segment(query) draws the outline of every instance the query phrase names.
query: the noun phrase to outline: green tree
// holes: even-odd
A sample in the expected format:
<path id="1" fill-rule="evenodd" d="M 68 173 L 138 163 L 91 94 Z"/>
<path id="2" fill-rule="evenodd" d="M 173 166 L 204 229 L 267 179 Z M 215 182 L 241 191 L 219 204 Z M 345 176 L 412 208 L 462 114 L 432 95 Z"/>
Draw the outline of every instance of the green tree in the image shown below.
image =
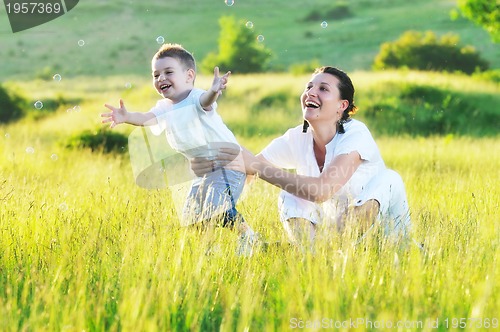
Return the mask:
<path id="1" fill-rule="evenodd" d="M 201 64 L 201 71 L 207 73 L 212 73 L 215 66 L 219 66 L 222 72 L 230 70 L 233 72 L 244 73 L 261 72 L 267 69 L 267 66 L 272 54 L 262 43 L 258 42 L 257 37 L 253 31 L 245 26 L 245 22 L 241 21 L 237 22 L 234 17 L 228 16 L 224 16 L 219 19 L 219 24 L 221 29 L 218 41 L 219 46 L 219 50 L 217 54 L 213 52 L 208 54 Z"/>
<path id="2" fill-rule="evenodd" d="M 478 70 L 481 71 L 488 69 L 488 63 L 480 57 L 476 50 L 471 46 L 459 47 L 459 35 L 448 34 L 438 38 L 431 30 L 424 33 L 415 31 L 407 31 L 396 41 L 382 44 L 379 53 L 375 58 L 373 68 L 376 69 L 399 68 L 407 68 L 420 70 L 443 71 L 461 71 L 469 74 Z"/>
<path id="3" fill-rule="evenodd" d="M 488 31 L 494 42 L 500 42 L 500 6 L 498 0 L 458 0 L 458 6 L 465 17 L 478 24 Z"/>
<path id="4" fill-rule="evenodd" d="M 25 115 L 25 110 L 28 104 L 27 100 L 19 93 L 13 89 L 8 89 L 7 87 L 0 85 L 0 123 L 6 123 L 17 120 Z"/>

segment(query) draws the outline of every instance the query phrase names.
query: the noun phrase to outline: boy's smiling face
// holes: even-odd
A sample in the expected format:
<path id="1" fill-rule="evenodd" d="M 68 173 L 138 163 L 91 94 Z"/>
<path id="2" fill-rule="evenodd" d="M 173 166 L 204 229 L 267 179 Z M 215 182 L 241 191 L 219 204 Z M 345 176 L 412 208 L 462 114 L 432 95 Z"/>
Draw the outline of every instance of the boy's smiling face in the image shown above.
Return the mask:
<path id="1" fill-rule="evenodd" d="M 180 102 L 188 96 L 193 87 L 195 75 L 194 69 L 187 69 L 183 67 L 180 61 L 175 58 L 169 57 L 163 57 L 165 58 L 153 59 L 152 62 L 152 66 L 153 84 L 158 93 L 162 95 L 163 97 L 171 100 L 174 104 Z"/>

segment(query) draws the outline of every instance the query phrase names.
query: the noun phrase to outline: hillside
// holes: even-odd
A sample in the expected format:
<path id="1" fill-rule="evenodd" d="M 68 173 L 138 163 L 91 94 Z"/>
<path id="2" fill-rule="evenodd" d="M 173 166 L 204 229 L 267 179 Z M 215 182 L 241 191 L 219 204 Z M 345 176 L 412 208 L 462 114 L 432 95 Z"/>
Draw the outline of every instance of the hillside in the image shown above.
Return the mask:
<path id="1" fill-rule="evenodd" d="M 150 57 L 158 49 L 157 37 L 162 36 L 165 41 L 178 42 L 193 51 L 199 62 L 208 52 L 216 51 L 219 33 L 218 18 L 224 15 L 233 15 L 244 22 L 251 21 L 255 32 L 264 36 L 264 44 L 274 52 L 273 67 L 279 70 L 286 70 L 290 64 L 318 59 L 323 64 L 333 64 L 348 70 L 369 70 L 373 59 L 381 43 L 397 39 L 406 30 L 432 30 L 439 34 L 452 32 L 460 35 L 462 44 L 470 44 L 477 48 L 483 57 L 490 62 L 492 68 L 500 68 L 500 46 L 492 43 L 486 32 L 465 19 L 451 20 L 449 14 L 456 2 L 447 0 L 420 0 L 409 2 L 405 0 L 357 0 L 346 2 L 350 14 L 334 19 L 303 20 L 314 11 L 324 13 L 335 4 L 327 0 L 315 1 L 314 5 L 297 0 L 267 0 L 238 1 L 232 6 L 227 6 L 223 0 L 164 1 L 156 0 L 144 2 L 95 0 L 91 1 L 80 1 L 77 7 L 60 18 L 37 27 L 12 34 L 4 7 L 0 7 L 0 55 L 2 62 L 0 69 L 0 81 L 24 79 L 35 76 L 49 78 L 57 72 L 64 78 L 86 75 L 118 75 L 129 74 L 148 75 Z M 322 21 L 327 21 L 327 26 L 322 28 Z"/>

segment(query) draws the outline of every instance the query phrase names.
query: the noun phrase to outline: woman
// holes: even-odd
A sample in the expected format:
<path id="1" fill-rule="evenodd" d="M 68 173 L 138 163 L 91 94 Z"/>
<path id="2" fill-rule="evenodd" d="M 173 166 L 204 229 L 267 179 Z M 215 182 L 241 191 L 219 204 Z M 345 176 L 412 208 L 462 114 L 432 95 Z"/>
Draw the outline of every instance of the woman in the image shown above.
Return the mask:
<path id="1" fill-rule="evenodd" d="M 404 185 L 400 176 L 395 172 L 386 168 L 378 148 L 367 127 L 361 122 L 350 118 L 357 111 L 353 101 L 355 88 L 347 74 L 335 67 L 321 67 L 314 72 L 301 97 L 304 125 L 290 129 L 282 136 L 272 141 L 259 155 L 255 156 L 248 151 L 244 152 L 246 170 L 248 174 L 256 174 L 262 179 L 284 190 L 280 193 L 279 203 L 280 217 L 287 232 L 293 241 L 313 240 L 317 226 L 321 223 L 334 226 L 341 230 L 345 227 L 346 223 L 353 223 L 363 234 L 379 222 L 385 232 L 398 237 L 406 237 L 410 227 L 410 218 Z M 291 173 L 283 169 L 296 171 Z M 235 157 L 225 156 L 230 159 Z"/>

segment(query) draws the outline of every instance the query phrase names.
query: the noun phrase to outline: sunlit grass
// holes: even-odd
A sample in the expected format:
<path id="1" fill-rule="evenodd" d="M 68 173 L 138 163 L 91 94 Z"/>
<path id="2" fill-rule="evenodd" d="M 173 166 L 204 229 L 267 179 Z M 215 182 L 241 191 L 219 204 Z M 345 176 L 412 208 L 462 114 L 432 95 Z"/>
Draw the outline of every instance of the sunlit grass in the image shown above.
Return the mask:
<path id="1" fill-rule="evenodd" d="M 248 222 L 269 241 L 282 243 L 247 258 L 236 256 L 237 234 L 229 230 L 218 228 L 204 232 L 181 228 L 168 190 L 148 191 L 135 186 L 128 154 L 104 154 L 82 150 L 67 150 L 62 144 L 68 135 L 83 129 L 98 127 L 104 103 L 117 101 L 121 96 L 139 109 L 147 110 L 156 98 L 148 80 L 137 81 L 130 90 L 124 85 L 135 78 L 114 78 L 108 81 L 68 82 L 62 90 L 40 83 L 36 99 L 58 92 L 82 98 L 80 112 L 68 112 L 63 108 L 39 120 L 27 120 L 0 128 L 0 330 L 203 330 L 288 330 L 300 322 L 332 322 L 364 319 L 359 329 L 370 329 L 368 321 L 416 324 L 410 330 L 431 329 L 429 324 L 439 319 L 441 330 L 445 330 L 444 320 L 458 317 L 499 319 L 500 199 L 500 155 L 498 138 L 473 138 L 451 136 L 422 138 L 400 137 L 376 137 L 387 166 L 399 171 L 405 182 L 413 220 L 412 239 L 425 245 L 423 251 L 413 244 L 403 249 L 374 234 L 358 245 L 355 235 L 340 236 L 330 230 L 322 230 L 313 254 L 288 246 L 277 213 L 277 189 L 258 180 L 246 188 L 238 207 Z M 247 110 L 233 100 L 247 90 L 256 93 L 243 102 L 251 104 L 275 88 L 273 76 L 235 76 L 220 104 L 222 118 L 237 122 L 239 116 L 252 123 Z M 280 132 L 281 127 L 273 135 L 239 136 L 240 143 L 257 153 Z M 301 89 L 308 76 L 295 78 L 291 76 L 281 79 L 289 89 Z M 371 75 L 356 73 L 353 78 L 360 82 L 361 92 Z M 297 104 L 298 118 L 287 118 L 285 125 L 300 122 L 300 109 Z M 198 83 L 201 88 L 209 84 L 210 78 L 200 76 Z M 131 127 L 116 128 L 127 134 Z"/>

